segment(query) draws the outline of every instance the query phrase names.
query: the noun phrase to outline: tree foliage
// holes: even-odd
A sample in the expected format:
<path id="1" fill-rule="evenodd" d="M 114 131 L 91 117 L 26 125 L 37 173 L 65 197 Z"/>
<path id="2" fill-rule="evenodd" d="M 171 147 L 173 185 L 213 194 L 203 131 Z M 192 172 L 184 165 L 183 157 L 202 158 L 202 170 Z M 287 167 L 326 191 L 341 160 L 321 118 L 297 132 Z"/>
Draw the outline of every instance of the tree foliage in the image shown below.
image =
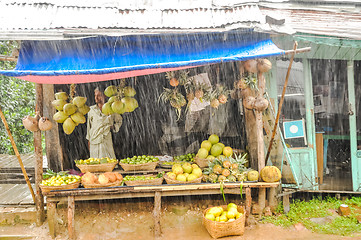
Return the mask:
<path id="1" fill-rule="evenodd" d="M 34 83 L 29 82 L 15 78 L 0 75 L 0 106 L 4 114 L 18 149 L 20 153 L 26 153 L 34 151 L 33 142 L 33 133 L 25 129 L 22 123 L 22 118 L 27 115 L 31 115 L 34 116 L 35 94 L 35 88 Z M 0 154 L 14 154 L 14 152 L 6 130 L 2 121 L 0 124 Z M 0 41 L 0 55 L 11 55 L 13 49 L 19 46 L 17 42 L 9 41 Z M 0 69 L 6 70 L 15 68 L 16 62 L 5 61 L 0 61 Z"/>

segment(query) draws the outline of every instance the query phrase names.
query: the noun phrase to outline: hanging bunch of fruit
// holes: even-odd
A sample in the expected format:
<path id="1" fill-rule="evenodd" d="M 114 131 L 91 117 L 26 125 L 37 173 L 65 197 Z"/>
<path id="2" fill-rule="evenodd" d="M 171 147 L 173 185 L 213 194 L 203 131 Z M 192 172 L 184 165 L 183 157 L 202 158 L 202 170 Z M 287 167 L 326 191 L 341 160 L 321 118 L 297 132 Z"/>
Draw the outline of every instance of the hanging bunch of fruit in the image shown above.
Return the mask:
<path id="1" fill-rule="evenodd" d="M 134 88 L 130 86 L 125 86 L 125 82 L 126 81 L 122 80 L 118 87 L 113 85 L 109 86 L 105 89 L 104 94 L 108 97 L 109 97 L 108 101 L 104 104 L 102 108 L 102 112 L 106 115 L 110 115 L 114 113 L 121 114 L 123 114 L 127 112 L 133 112 L 139 106 L 137 100 L 133 97 L 137 94 Z"/>
<path id="2" fill-rule="evenodd" d="M 172 107 L 175 108 L 177 115 L 177 120 L 179 120 L 181 115 L 182 109 L 182 107 L 186 105 L 187 103 L 187 102 L 184 96 L 179 92 L 177 88 L 172 89 L 164 88 L 164 90 L 162 94 L 160 95 L 159 100 L 160 100 L 164 103 L 169 102 Z"/>
<path id="3" fill-rule="evenodd" d="M 210 106 L 213 108 L 218 109 L 219 105 L 225 104 L 228 100 L 228 96 L 230 93 L 230 92 L 225 86 L 218 84 L 217 84 L 215 89 L 208 94 L 206 98 L 206 100 L 210 102 Z"/>
<path id="4" fill-rule="evenodd" d="M 262 73 L 267 72 L 273 67 L 270 61 L 266 59 L 253 59 L 245 61 L 243 65 L 245 72 L 241 74 L 240 78 L 235 84 L 236 89 L 241 90 L 242 94 L 243 102 L 244 107 L 248 109 L 254 109 L 258 111 L 263 111 L 267 109 L 269 104 L 268 100 L 267 100 L 262 96 L 254 97 L 256 96 L 255 92 L 258 91 L 257 84 L 257 73 Z"/>
<path id="5" fill-rule="evenodd" d="M 233 157 L 228 157 L 216 158 L 209 162 L 208 168 L 204 169 L 203 176 L 205 181 L 214 183 L 217 182 L 226 182 L 247 181 L 247 174 L 248 170 L 245 166 L 247 162 L 246 158 L 247 154 L 240 155 Z"/>
<path id="6" fill-rule="evenodd" d="M 61 92 L 55 93 L 55 100 L 51 102 L 53 106 L 58 110 L 53 116 L 54 121 L 58 122 L 63 124 L 63 130 L 67 135 L 71 134 L 74 130 L 76 126 L 80 124 L 84 124 L 86 121 L 85 115 L 89 112 L 90 108 L 86 104 L 87 98 L 80 96 L 75 96 L 76 91 L 75 90 L 75 84 L 71 84 L 70 88 L 70 92 L 69 96 L 66 92 Z"/>
<path id="7" fill-rule="evenodd" d="M 41 131 L 46 131 L 51 129 L 52 127 L 52 123 L 49 119 L 45 117 L 41 117 L 39 114 L 39 112 L 36 112 L 36 116 L 34 117 L 33 117 L 29 115 L 25 116 L 22 120 L 24 127 L 28 130 L 33 132 L 36 131 L 40 130 Z"/>

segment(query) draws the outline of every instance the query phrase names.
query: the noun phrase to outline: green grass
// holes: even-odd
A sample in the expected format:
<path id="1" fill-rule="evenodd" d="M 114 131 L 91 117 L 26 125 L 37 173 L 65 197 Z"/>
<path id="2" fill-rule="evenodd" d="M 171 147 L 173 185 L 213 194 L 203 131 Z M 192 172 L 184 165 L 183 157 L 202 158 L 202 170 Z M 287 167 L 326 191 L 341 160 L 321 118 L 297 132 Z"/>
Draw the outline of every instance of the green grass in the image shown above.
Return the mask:
<path id="1" fill-rule="evenodd" d="M 357 215 L 361 215 L 361 198 L 354 197 L 342 201 L 335 198 L 328 197 L 325 199 L 315 198 L 307 202 L 305 201 L 295 200 L 290 206 L 290 211 L 286 216 L 284 213 L 282 203 L 280 203 L 276 211 L 277 213 L 275 216 L 265 217 L 262 222 L 272 223 L 279 226 L 288 227 L 295 225 L 293 224 L 301 223 L 308 229 L 318 233 L 332 234 L 348 236 L 361 231 L 361 224 L 359 224 L 356 218 Z M 310 218 L 319 218 L 333 215 L 334 210 L 337 210 L 341 204 L 347 204 L 351 210 L 350 216 L 346 217 L 337 215 L 332 221 L 332 222 L 322 225 L 310 221 Z M 356 210 L 360 211 L 357 214 Z"/>

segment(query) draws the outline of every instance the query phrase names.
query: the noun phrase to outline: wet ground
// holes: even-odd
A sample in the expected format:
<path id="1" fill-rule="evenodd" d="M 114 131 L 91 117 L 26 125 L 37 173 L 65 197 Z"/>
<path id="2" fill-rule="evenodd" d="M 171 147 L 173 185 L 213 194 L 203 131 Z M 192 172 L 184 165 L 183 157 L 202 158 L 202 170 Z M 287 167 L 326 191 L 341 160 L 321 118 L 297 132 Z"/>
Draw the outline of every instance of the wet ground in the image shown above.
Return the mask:
<path id="1" fill-rule="evenodd" d="M 162 236 L 158 238 L 153 238 L 153 218 L 151 212 L 142 210 L 136 210 L 128 204 L 122 207 L 113 205 L 102 208 L 102 204 L 100 204 L 101 209 L 92 205 L 86 205 L 77 208 L 75 219 L 76 239 L 83 240 L 117 240 L 122 239 L 126 240 L 157 239 L 161 240 L 170 239 L 205 240 L 212 239 L 202 224 L 202 210 L 197 208 L 179 207 L 171 204 L 165 207 L 162 213 L 161 226 L 162 224 Z M 332 240 L 361 239 L 361 234 L 355 235 L 351 237 L 347 237 L 332 235 L 317 234 L 305 229 L 301 230 L 297 230 L 293 227 L 287 229 L 269 224 L 257 223 L 245 228 L 244 236 L 236 236 L 220 238 L 227 240 L 287 240 L 302 240 L 307 239 Z M 34 224 L 27 225 L 19 224 L 8 226 L 0 225 L 0 239 L 24 239 L 19 236 L 27 237 L 26 239 L 51 239 L 49 235 L 47 223 L 42 226 L 37 228 Z M 58 231 L 57 240 L 63 239 L 67 239 L 66 212 L 65 207 L 58 209 Z M 11 236 L 18 236 L 17 238 L 6 238 Z"/>

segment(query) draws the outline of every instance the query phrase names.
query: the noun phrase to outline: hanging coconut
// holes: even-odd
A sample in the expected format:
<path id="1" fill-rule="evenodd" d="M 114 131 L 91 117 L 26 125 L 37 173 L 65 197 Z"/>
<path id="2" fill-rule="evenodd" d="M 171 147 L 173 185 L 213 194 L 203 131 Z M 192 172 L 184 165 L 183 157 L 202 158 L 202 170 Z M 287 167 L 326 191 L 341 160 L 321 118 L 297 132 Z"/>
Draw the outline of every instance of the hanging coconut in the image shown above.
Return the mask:
<path id="1" fill-rule="evenodd" d="M 77 107 L 73 104 L 72 103 L 68 103 L 63 106 L 63 110 L 64 114 L 68 116 L 73 114 L 77 111 Z"/>
<path id="2" fill-rule="evenodd" d="M 245 98 L 251 95 L 252 95 L 252 89 L 250 88 L 244 88 L 246 89 L 242 89 L 241 94 L 243 98 Z"/>
<path id="3" fill-rule="evenodd" d="M 84 106 L 87 100 L 87 98 L 85 97 L 78 96 L 74 98 L 72 102 L 75 106 L 76 104 L 76 107 L 80 108 L 80 107 Z"/>
<path id="4" fill-rule="evenodd" d="M 258 59 L 257 64 L 258 71 L 264 73 L 264 72 L 268 72 L 272 67 L 272 63 L 267 59 Z"/>
<path id="5" fill-rule="evenodd" d="M 80 112 L 76 112 L 70 116 L 71 118 L 74 122 L 75 123 L 81 124 L 86 122 L 86 119 Z"/>
<path id="6" fill-rule="evenodd" d="M 65 92 L 58 92 L 56 93 L 55 94 L 55 99 L 58 100 L 65 100 L 65 102 L 68 98 L 68 94 Z"/>
<path id="7" fill-rule="evenodd" d="M 125 112 L 125 104 L 121 101 L 114 101 L 111 106 L 113 112 L 120 114 L 126 113 Z"/>
<path id="8" fill-rule="evenodd" d="M 106 103 L 102 106 L 102 113 L 106 115 L 110 115 L 114 113 L 111 107 L 111 103 L 108 102 Z"/>
<path id="9" fill-rule="evenodd" d="M 105 89 L 104 94 L 108 97 L 110 97 L 116 94 L 117 92 L 117 87 L 112 85 L 110 86 L 109 86 Z"/>
<path id="10" fill-rule="evenodd" d="M 69 135 L 73 132 L 76 126 L 76 122 L 75 124 L 74 122 L 70 117 L 66 119 L 63 124 L 63 129 L 66 134 Z"/>
<path id="11" fill-rule="evenodd" d="M 247 72 L 253 73 L 257 73 L 257 60 L 253 59 L 249 60 L 248 60 L 244 62 L 244 67 Z"/>
<path id="12" fill-rule="evenodd" d="M 136 93 L 135 89 L 130 86 L 127 86 L 123 88 L 123 93 L 125 97 L 132 97 L 136 95 Z"/>
<path id="13" fill-rule="evenodd" d="M 113 96 L 109 98 L 107 102 L 112 103 L 117 100 L 118 100 L 118 96 Z"/>
<path id="14" fill-rule="evenodd" d="M 52 127 L 52 123 L 49 119 L 45 117 L 42 117 L 39 119 L 38 126 L 41 131 L 47 131 L 51 129 Z"/>
<path id="15" fill-rule="evenodd" d="M 252 96 L 249 96 L 243 99 L 243 104 L 245 108 L 249 109 L 253 109 L 253 106 L 256 99 Z"/>
<path id="16" fill-rule="evenodd" d="M 52 103 L 53 107 L 55 107 L 58 111 L 62 111 L 64 106 L 67 102 L 66 100 L 60 99 L 55 99 L 57 100 L 53 100 Z"/>
<path id="17" fill-rule="evenodd" d="M 258 111 L 263 111 L 267 109 L 269 104 L 268 100 L 266 100 L 266 99 L 262 97 L 257 97 L 253 105 L 254 109 Z"/>
<path id="18" fill-rule="evenodd" d="M 77 109 L 77 111 L 81 113 L 82 115 L 86 115 L 90 110 L 90 107 L 86 105 L 83 105 L 83 106 Z"/>
<path id="19" fill-rule="evenodd" d="M 121 99 L 121 102 L 123 102 L 125 106 L 125 112 L 132 112 L 138 107 L 138 103 L 136 99 L 129 97 L 125 97 Z"/>
<path id="20" fill-rule="evenodd" d="M 29 115 L 27 116 L 25 116 L 22 120 L 24 126 L 27 130 L 32 131 L 32 132 L 37 131 L 39 130 L 38 125 L 37 119 L 35 116 L 35 118 Z"/>
<path id="21" fill-rule="evenodd" d="M 59 111 L 53 115 L 53 120 L 59 123 L 62 123 L 69 117 L 62 112 L 64 111 Z"/>

